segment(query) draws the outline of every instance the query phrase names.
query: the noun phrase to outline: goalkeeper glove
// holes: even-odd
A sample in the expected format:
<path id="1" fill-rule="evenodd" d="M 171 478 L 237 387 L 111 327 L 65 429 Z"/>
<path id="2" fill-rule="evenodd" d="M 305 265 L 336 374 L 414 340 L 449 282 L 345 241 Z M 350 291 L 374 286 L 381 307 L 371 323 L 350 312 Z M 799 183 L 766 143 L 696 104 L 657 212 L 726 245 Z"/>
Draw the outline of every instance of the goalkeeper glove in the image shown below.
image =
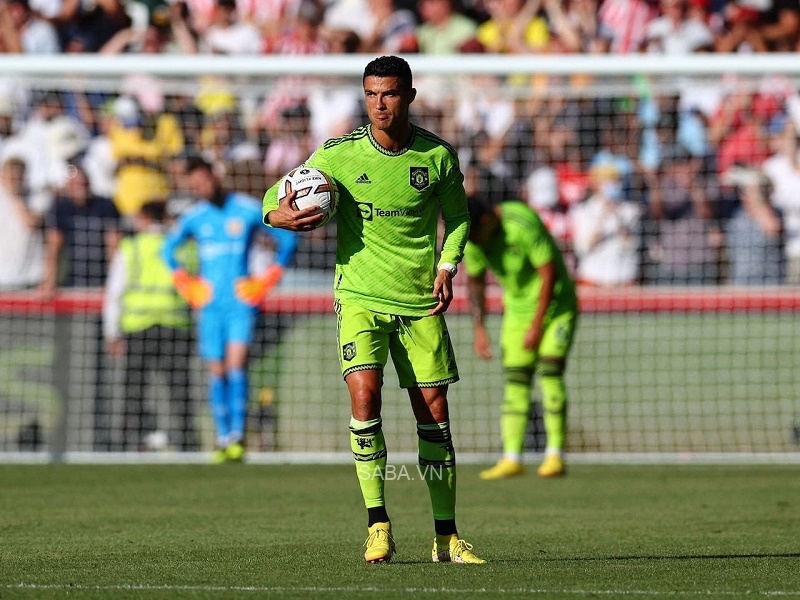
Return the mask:
<path id="1" fill-rule="evenodd" d="M 173 282 L 178 292 L 193 309 L 199 309 L 207 305 L 211 300 L 213 295 L 213 291 L 210 283 L 202 278 L 190 275 L 184 269 L 178 269 L 173 274 Z"/>
<path id="2" fill-rule="evenodd" d="M 236 284 L 235 291 L 238 298 L 245 303 L 254 307 L 259 306 L 264 299 L 280 280 L 283 274 L 284 270 L 280 265 L 272 264 L 262 275 L 255 277 L 248 277 L 239 279 Z"/>

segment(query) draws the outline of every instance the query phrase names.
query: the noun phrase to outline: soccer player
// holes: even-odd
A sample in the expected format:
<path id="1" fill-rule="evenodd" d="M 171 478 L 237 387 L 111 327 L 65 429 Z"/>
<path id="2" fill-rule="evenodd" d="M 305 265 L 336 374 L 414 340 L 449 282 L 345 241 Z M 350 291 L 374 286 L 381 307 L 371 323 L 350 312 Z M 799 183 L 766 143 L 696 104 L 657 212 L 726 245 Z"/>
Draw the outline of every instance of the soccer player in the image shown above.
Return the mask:
<path id="1" fill-rule="evenodd" d="M 273 287 L 278 283 L 296 248 L 296 236 L 291 232 L 264 228 L 257 200 L 243 194 L 224 190 L 211 165 L 202 158 L 192 158 L 186 163 L 187 184 L 200 201 L 180 217 L 166 238 L 162 253 L 172 272 L 176 288 L 192 307 L 198 310 L 198 331 L 199 353 L 207 364 L 209 375 L 209 400 L 216 431 L 216 448 L 213 454 L 213 462 L 242 461 L 245 451 L 244 438 L 247 412 L 248 386 L 246 367 L 249 344 L 252 338 L 257 310 Z M 247 270 L 250 254 L 258 235 L 264 233 L 271 236 L 278 246 L 275 261 L 261 274 L 251 276 Z M 177 255 L 178 247 L 191 238 L 196 242 L 199 256 L 199 273 L 191 274 L 180 264 Z"/>
<path id="2" fill-rule="evenodd" d="M 409 108 L 416 95 L 409 65 L 401 58 L 386 55 L 369 62 L 363 74 L 363 87 L 369 123 L 341 137 L 326 141 L 305 163 L 324 171 L 336 180 L 340 193 L 334 290 L 340 361 L 351 401 L 351 447 L 368 516 L 365 560 L 370 563 L 388 562 L 396 551 L 384 494 L 384 478 L 387 456 L 381 418 L 383 370 L 391 354 L 401 387 L 406 388 L 417 424 L 419 461 L 423 468 L 433 510 L 435 533 L 432 554 L 433 562 L 484 563 L 472 550 L 472 546 L 459 537 L 455 521 L 456 467 L 448 412 L 447 387 L 460 378 L 443 314 L 453 299 L 452 280 L 467 240 L 469 219 L 462 176 L 455 151 L 441 138 L 409 122 Z M 306 232 L 322 219 L 311 207 L 296 212 L 290 207 L 296 191 L 277 202 L 277 185 L 265 193 L 263 209 L 265 222 L 274 227 Z M 440 261 L 436 263 L 438 212 L 445 222 Z"/>
<path id="3" fill-rule="evenodd" d="M 575 285 L 568 273 L 561 251 L 538 215 L 523 202 L 511 201 L 494 206 L 486 201 L 471 199 L 469 205 L 471 225 L 470 238 L 465 251 L 465 268 L 467 273 L 470 304 L 474 325 L 474 350 L 480 358 L 488 360 L 492 355 L 489 335 L 485 326 L 486 304 L 486 271 L 491 270 L 502 287 L 504 311 L 500 341 L 505 382 L 501 421 L 503 456 L 495 466 L 480 473 L 481 479 L 496 480 L 523 474 L 522 455 L 525 432 L 530 412 L 532 379 L 536 373 L 541 391 L 547 440 L 544 459 L 537 472 L 542 478 L 565 475 L 563 453 L 566 430 L 566 410 L 567 400 L 563 376 L 577 321 L 578 309 Z"/>

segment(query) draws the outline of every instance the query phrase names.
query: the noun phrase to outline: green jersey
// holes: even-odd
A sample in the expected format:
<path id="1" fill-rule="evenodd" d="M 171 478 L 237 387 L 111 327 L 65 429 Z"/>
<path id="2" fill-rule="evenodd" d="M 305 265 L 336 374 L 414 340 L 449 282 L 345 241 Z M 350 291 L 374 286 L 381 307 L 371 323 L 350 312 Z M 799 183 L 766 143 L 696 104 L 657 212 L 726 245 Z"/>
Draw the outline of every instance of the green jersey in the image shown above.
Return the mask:
<path id="1" fill-rule="evenodd" d="M 439 213 L 445 222 L 440 261 L 457 264 L 461 261 L 469 232 L 469 217 L 462 175 L 455 150 L 435 134 L 414 126 L 408 146 L 396 152 L 385 150 L 373 137 L 370 126 L 365 125 L 342 137 L 330 139 L 314 152 L 305 164 L 323 170 L 337 182 L 340 196 L 337 212 L 337 249 L 334 291 L 336 300 L 344 304 L 355 304 L 376 312 L 410 316 L 424 316 L 439 302 L 432 294 L 436 270 Z M 278 206 L 278 183 L 265 193 L 263 205 L 264 217 Z"/>
<path id="2" fill-rule="evenodd" d="M 577 311 L 577 301 L 575 285 L 567 270 L 561 251 L 537 213 L 521 202 L 504 202 L 499 205 L 501 217 L 501 230 L 486 247 L 482 248 L 471 242 L 467 246 L 465 252 L 465 264 L 467 275 L 479 276 L 488 269 L 492 271 L 503 289 L 503 303 L 508 315 L 529 317 L 535 313 L 541 288 L 541 279 L 536 269 L 552 261 L 556 264 L 557 277 L 550 309 L 551 314 L 567 310 Z"/>

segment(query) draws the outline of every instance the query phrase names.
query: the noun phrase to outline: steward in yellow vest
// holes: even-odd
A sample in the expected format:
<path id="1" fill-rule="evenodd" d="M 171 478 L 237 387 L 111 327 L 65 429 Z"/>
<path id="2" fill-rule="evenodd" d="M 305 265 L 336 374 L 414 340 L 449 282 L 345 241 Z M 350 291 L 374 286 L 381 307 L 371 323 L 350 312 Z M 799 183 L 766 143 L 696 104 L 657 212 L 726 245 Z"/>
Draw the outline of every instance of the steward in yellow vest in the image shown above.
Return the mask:
<path id="1" fill-rule="evenodd" d="M 168 429 L 168 443 L 172 448 L 184 450 L 198 450 L 198 443 L 194 420 L 194 407 L 190 397 L 189 365 L 192 353 L 191 318 L 189 307 L 175 290 L 171 272 L 160 256 L 165 232 L 165 203 L 160 201 L 145 203 L 134 218 L 135 234 L 122 240 L 111 264 L 106 284 L 103 314 L 103 327 L 106 351 L 114 357 L 124 357 L 124 420 L 120 441 L 112 445 L 127 450 L 157 450 L 155 431 Z M 163 374 L 169 389 L 172 422 L 165 428 L 158 428 L 158 410 L 150 410 L 147 405 L 145 391 L 147 376 L 150 372 Z M 113 431 L 112 439 L 120 437 Z"/>

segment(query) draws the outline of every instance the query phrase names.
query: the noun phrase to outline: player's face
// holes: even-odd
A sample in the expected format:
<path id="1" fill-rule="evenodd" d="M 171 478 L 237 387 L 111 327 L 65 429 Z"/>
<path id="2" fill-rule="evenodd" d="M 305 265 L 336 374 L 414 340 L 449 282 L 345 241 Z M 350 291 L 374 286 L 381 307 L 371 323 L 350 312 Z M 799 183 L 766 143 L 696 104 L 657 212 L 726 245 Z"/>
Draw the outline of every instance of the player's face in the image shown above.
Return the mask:
<path id="1" fill-rule="evenodd" d="M 196 168 L 189 173 L 186 182 L 190 190 L 198 197 L 202 199 L 209 200 L 214 198 L 216 190 L 216 182 L 213 173 L 203 168 Z"/>
<path id="2" fill-rule="evenodd" d="M 383 131 L 391 135 L 393 132 L 404 133 L 408 123 L 409 107 L 416 94 L 416 90 L 402 87 L 397 77 L 383 77 L 369 76 L 364 79 L 364 89 L 367 112 L 370 122 L 375 130 Z"/>

